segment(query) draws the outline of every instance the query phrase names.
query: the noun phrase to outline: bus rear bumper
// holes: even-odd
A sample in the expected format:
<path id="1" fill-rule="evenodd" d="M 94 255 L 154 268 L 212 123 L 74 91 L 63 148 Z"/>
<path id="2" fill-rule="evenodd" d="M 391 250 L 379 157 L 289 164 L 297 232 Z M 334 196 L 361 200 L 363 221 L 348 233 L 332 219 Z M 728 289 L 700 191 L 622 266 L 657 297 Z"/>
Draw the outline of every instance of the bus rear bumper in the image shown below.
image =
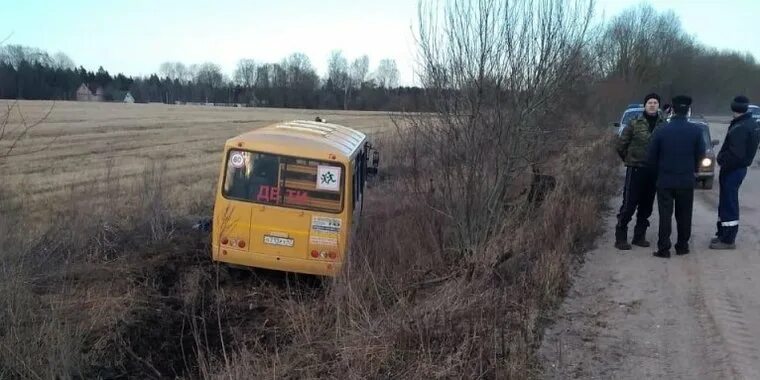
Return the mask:
<path id="1" fill-rule="evenodd" d="M 259 268 L 281 271 L 332 277 L 336 275 L 342 266 L 341 262 L 321 260 L 302 259 L 261 254 L 232 249 L 225 247 L 221 248 L 217 247 L 212 247 L 212 261 L 225 263 L 248 267 Z"/>

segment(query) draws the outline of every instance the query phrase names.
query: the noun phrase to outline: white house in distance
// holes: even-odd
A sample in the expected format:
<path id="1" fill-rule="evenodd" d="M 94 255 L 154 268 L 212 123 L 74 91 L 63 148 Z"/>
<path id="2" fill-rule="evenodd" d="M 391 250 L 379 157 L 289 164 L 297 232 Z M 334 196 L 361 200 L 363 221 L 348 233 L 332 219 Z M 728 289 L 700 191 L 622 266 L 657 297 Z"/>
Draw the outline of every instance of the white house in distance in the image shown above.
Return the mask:
<path id="1" fill-rule="evenodd" d="M 105 92 L 102 87 L 98 87 L 94 95 L 85 83 L 82 83 L 77 90 L 76 95 L 76 101 L 90 101 L 101 102 L 106 101 Z M 134 103 L 135 99 L 129 91 L 109 91 L 110 101 L 111 99 L 115 102 Z"/>
<path id="2" fill-rule="evenodd" d="M 113 94 L 113 102 L 133 103 L 136 101 L 129 91 L 114 91 Z"/>
<path id="3" fill-rule="evenodd" d="M 89 101 L 92 94 L 88 87 L 83 83 L 79 86 L 79 87 L 76 92 L 76 100 L 79 101 Z"/>
<path id="4" fill-rule="evenodd" d="M 94 95 L 86 84 L 82 83 L 77 90 L 76 97 L 77 101 L 93 101 L 100 102 L 104 100 L 104 92 L 102 88 L 98 87 Z"/>

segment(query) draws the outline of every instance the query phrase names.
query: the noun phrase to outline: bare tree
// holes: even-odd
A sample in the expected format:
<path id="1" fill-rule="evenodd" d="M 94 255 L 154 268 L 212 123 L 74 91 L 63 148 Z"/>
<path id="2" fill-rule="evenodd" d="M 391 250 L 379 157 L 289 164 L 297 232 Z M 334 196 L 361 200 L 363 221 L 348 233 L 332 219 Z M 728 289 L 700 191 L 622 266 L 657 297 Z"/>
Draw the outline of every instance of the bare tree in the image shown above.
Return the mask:
<path id="1" fill-rule="evenodd" d="M 173 80 L 177 78 L 177 76 L 175 68 L 175 64 L 172 62 L 163 62 L 159 67 L 159 75 L 164 78 L 168 78 L 171 80 Z"/>
<path id="2" fill-rule="evenodd" d="M 332 51 L 328 60 L 328 81 L 332 84 L 333 88 L 342 90 L 344 94 L 343 104 L 344 109 L 348 109 L 349 100 L 347 95 L 349 91 L 349 87 L 351 86 L 351 79 L 349 75 L 349 69 L 347 61 L 340 50 Z"/>
<path id="3" fill-rule="evenodd" d="M 183 63 L 179 62 L 175 62 L 174 67 L 174 69 L 176 77 L 180 82 L 181 83 L 185 84 L 191 81 L 192 79 L 192 75 L 191 77 L 190 72 L 188 69 Z"/>
<path id="4" fill-rule="evenodd" d="M 183 63 L 179 62 L 165 62 L 160 65 L 159 69 L 159 73 L 162 78 L 168 78 L 173 81 L 178 79 L 182 83 L 187 83 L 194 78 L 190 73 L 187 67 Z"/>
<path id="5" fill-rule="evenodd" d="M 307 81 L 311 81 L 315 72 L 308 56 L 302 53 L 294 53 L 282 61 L 281 66 L 287 71 L 287 82 L 290 87 L 301 87 Z"/>
<path id="6" fill-rule="evenodd" d="M 352 87 L 360 87 L 361 85 L 366 79 L 369 69 L 369 59 L 367 55 L 363 55 L 352 62 L 350 70 L 350 76 L 352 83 Z"/>
<path id="7" fill-rule="evenodd" d="M 0 61 L 7 63 L 18 69 L 20 62 L 26 62 L 32 64 L 38 63 L 44 66 L 51 67 L 53 66 L 53 60 L 48 53 L 39 49 L 18 45 L 8 45 L 4 46 L 0 46 Z"/>
<path id="8" fill-rule="evenodd" d="M 28 151 L 19 152 L 18 148 L 21 142 L 30 135 L 33 130 L 40 125 L 47 119 L 54 109 L 55 103 L 50 106 L 41 117 L 35 120 L 28 120 L 22 111 L 18 101 L 10 101 L 5 103 L 3 108 L 0 112 L 0 163 L 12 156 L 27 154 L 32 154 L 47 149 L 57 138 L 57 136 L 53 137 L 48 143 L 41 147 Z"/>
<path id="9" fill-rule="evenodd" d="M 272 69 L 271 64 L 265 64 L 258 67 L 256 76 L 255 87 L 260 89 L 269 88 L 271 87 L 270 77 Z"/>
<path id="10" fill-rule="evenodd" d="M 377 69 L 373 76 L 374 76 L 377 83 L 381 88 L 394 88 L 398 86 L 399 72 L 395 60 L 391 59 L 384 59 L 380 61 Z"/>
<path id="11" fill-rule="evenodd" d="M 422 83 L 435 111 L 435 115 L 410 115 L 397 129 L 410 143 L 407 151 L 411 168 L 410 193 L 421 193 L 424 185 L 415 179 L 425 175 L 437 189 L 430 205 L 448 217 L 454 226 L 451 239 L 463 252 L 478 248 L 500 229 L 510 192 L 520 174 L 562 149 L 572 131 L 567 124 L 568 102 L 583 95 L 581 86 L 591 70 L 586 62 L 593 0 L 527 0 L 518 2 L 453 0 L 444 4 L 432 1 L 422 2 L 419 7 L 418 50 Z"/>
<path id="12" fill-rule="evenodd" d="M 57 69 L 64 70 L 73 69 L 75 68 L 75 64 L 73 60 L 69 56 L 62 52 L 59 52 L 54 55 L 53 60 L 53 67 Z"/>
<path id="13" fill-rule="evenodd" d="M 251 88 L 255 85 L 256 81 L 256 77 L 258 72 L 258 66 L 256 62 L 252 59 L 239 59 L 236 69 L 234 73 L 234 79 L 235 83 L 242 86 L 247 89 Z"/>
<path id="14" fill-rule="evenodd" d="M 599 66 L 603 74 L 609 76 L 617 76 L 628 82 L 637 82 L 658 85 L 672 72 L 666 73 L 661 69 L 667 67 L 672 67 L 672 57 L 692 46 L 692 40 L 683 30 L 677 16 L 671 11 L 659 14 L 651 5 L 640 5 L 635 7 L 627 9 L 613 19 L 597 42 L 597 49 Z"/>
<path id="15" fill-rule="evenodd" d="M 338 88 L 343 88 L 348 79 L 348 64 L 346 59 L 340 50 L 332 51 L 328 60 L 328 80 L 332 81 L 333 85 Z"/>
<path id="16" fill-rule="evenodd" d="M 284 59 L 281 65 L 285 70 L 287 78 L 287 94 L 288 104 L 292 106 L 301 107 L 305 106 L 310 103 L 316 90 L 319 85 L 319 78 L 308 57 L 302 53 L 295 53 Z"/>
<path id="17" fill-rule="evenodd" d="M 194 78 L 195 82 L 200 84 L 205 85 L 211 88 L 217 88 L 221 87 L 225 83 L 225 79 L 220 66 L 214 63 L 207 62 L 202 64 L 197 67 L 197 71 Z"/>

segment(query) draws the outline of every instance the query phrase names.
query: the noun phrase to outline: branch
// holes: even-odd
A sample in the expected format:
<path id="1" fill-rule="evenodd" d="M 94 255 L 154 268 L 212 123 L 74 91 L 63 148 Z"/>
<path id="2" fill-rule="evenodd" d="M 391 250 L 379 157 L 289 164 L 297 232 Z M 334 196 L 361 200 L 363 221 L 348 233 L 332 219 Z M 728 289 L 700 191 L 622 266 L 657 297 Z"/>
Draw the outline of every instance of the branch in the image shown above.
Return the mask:
<path id="1" fill-rule="evenodd" d="M 23 154 L 14 155 L 12 153 L 22 139 L 28 135 L 30 131 L 41 124 L 48 119 L 55 106 L 55 101 L 42 117 L 30 124 L 26 120 L 17 101 L 16 100 L 13 104 L 8 106 L 8 110 L 3 118 L 2 127 L 0 130 L 0 142 L 1 142 L 6 133 L 6 128 L 9 122 L 11 110 L 15 107 L 17 108 L 21 123 L 18 128 L 13 129 L 13 132 L 20 130 L 20 133 L 11 140 L 11 144 L 4 153 L 0 153 L 0 159 L 5 159 L 9 157 L 18 156 Z M 48 144 L 36 150 L 24 153 L 25 154 L 33 154 L 45 150 L 57 140 L 58 136 L 55 136 Z"/>
<path id="2" fill-rule="evenodd" d="M 12 37 L 14 33 L 12 32 L 6 36 L 3 40 L 0 40 L 0 45 L 2 45 L 6 42 Z"/>

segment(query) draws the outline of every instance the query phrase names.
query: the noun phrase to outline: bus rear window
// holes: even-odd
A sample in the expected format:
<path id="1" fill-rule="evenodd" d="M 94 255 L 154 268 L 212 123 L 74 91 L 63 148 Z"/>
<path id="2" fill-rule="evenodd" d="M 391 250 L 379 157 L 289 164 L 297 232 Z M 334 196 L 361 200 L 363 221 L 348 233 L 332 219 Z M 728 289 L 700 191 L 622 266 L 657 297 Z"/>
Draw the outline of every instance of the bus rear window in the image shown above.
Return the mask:
<path id="1" fill-rule="evenodd" d="M 294 157 L 238 150 L 230 150 L 228 156 L 223 191 L 225 197 L 249 202 L 318 211 L 337 213 L 342 212 L 342 201 L 344 170 L 341 164 Z"/>

